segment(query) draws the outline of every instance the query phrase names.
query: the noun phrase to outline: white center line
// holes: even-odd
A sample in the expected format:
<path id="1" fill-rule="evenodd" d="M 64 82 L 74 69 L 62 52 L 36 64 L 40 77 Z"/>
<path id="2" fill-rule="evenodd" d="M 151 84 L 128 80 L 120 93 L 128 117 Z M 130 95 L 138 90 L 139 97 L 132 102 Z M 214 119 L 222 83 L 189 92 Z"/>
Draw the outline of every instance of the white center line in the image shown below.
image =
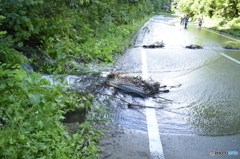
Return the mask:
<path id="1" fill-rule="evenodd" d="M 229 37 L 225 35 L 217 33 L 218 32 L 210 31 L 209 29 L 205 29 L 204 27 L 204 31 L 205 30 L 215 34 L 228 38 L 236 41 L 240 41 L 239 39 L 234 39 L 236 38 Z M 224 53 L 220 53 L 220 54 L 233 61 L 239 64 L 240 64 L 240 61 L 237 60 L 229 56 Z"/>
<path id="2" fill-rule="evenodd" d="M 151 156 L 152 158 L 157 159 L 164 159 L 164 157 L 162 145 L 160 138 L 160 134 L 159 131 L 158 126 L 155 109 L 151 108 L 146 108 L 146 117 L 147 127 L 148 131 L 149 145 Z M 148 79 L 147 63 L 146 58 L 146 53 L 145 49 L 142 49 L 141 53 L 142 61 L 142 78 L 144 79 Z M 150 106 L 154 106 L 147 98 L 145 101 L 145 105 Z"/>
<path id="3" fill-rule="evenodd" d="M 239 39 L 236 39 L 222 34 L 220 34 L 214 31 L 212 31 L 208 29 L 202 28 L 202 29 L 210 32 L 224 37 L 228 38 L 233 40 L 240 41 Z"/>
<path id="4" fill-rule="evenodd" d="M 240 64 L 240 61 L 237 60 L 223 53 L 219 53 L 224 56 L 237 63 Z"/>

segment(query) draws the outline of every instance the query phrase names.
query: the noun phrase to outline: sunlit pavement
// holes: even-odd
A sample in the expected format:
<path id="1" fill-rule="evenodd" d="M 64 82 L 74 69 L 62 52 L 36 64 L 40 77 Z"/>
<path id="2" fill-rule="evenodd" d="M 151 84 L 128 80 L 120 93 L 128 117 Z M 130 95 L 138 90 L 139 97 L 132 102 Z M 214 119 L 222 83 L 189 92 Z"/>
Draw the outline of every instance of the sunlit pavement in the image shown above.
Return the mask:
<path id="1" fill-rule="evenodd" d="M 152 136 L 150 125 L 154 125 L 155 119 L 147 120 L 149 117 L 146 109 L 141 108 L 137 109 L 120 109 L 115 107 L 116 111 L 114 113 L 122 116 L 123 120 L 117 121 L 125 133 L 115 138 L 114 145 L 116 149 L 116 153 L 110 148 L 112 144 L 107 139 L 105 140 L 110 146 L 104 145 L 105 150 L 103 158 L 120 158 L 124 159 L 145 158 L 154 158 L 177 159 L 240 158 L 240 71 L 240 65 L 238 62 L 240 59 L 240 52 L 235 50 L 233 51 L 225 50 L 221 47 L 227 46 L 231 46 L 235 47 L 239 45 L 240 40 L 233 37 L 220 35 L 216 32 L 210 31 L 204 28 L 200 29 L 190 23 L 186 29 L 171 17 L 155 16 L 142 28 L 135 40 L 134 47 L 128 50 L 125 54 L 119 61 L 117 65 L 117 71 L 127 74 L 142 75 L 146 75 L 154 80 L 169 86 L 182 86 L 171 88 L 169 93 L 160 95 L 165 99 L 171 100 L 174 102 L 151 102 L 155 109 L 157 129 L 153 130 L 159 132 L 156 136 Z M 164 48 L 156 49 L 144 49 L 140 46 L 154 43 L 157 41 L 162 41 L 166 44 Z M 203 46 L 204 49 L 195 50 L 187 49 L 184 47 L 191 44 L 197 44 Z M 133 100 L 131 96 L 127 95 L 121 95 L 127 100 Z M 137 98 L 136 100 L 143 104 L 147 104 L 144 100 Z M 155 146 L 159 144 L 159 151 Z M 160 138 L 159 142 L 156 138 Z M 154 144 L 154 148 L 150 146 Z"/>

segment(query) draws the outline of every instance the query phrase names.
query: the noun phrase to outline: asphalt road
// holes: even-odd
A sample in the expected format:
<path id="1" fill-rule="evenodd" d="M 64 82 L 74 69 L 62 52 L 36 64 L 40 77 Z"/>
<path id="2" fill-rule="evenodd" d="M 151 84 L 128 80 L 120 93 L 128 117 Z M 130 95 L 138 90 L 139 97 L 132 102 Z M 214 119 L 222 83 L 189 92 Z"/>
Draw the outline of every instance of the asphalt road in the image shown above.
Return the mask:
<path id="1" fill-rule="evenodd" d="M 217 32 L 203 28 L 199 29 L 197 26 L 190 22 L 186 30 L 175 18 L 159 16 L 155 16 L 143 26 L 134 40 L 134 46 L 126 51 L 126 52 L 119 60 L 116 71 L 129 75 L 141 75 L 145 78 L 150 78 L 163 84 L 167 85 L 170 89 L 169 93 L 161 94 L 162 100 L 158 101 L 151 99 L 143 99 L 124 94 L 120 94 L 119 96 L 131 102 L 136 101 L 144 105 L 156 106 L 156 109 L 150 108 L 140 108 L 128 109 L 116 101 L 112 103 L 113 108 L 115 115 L 121 116 L 121 120 L 114 120 L 121 128 L 122 135 L 112 135 L 117 133 L 113 132 L 100 143 L 103 150 L 101 157 L 112 159 L 118 158 L 127 159 L 141 158 L 182 159 L 240 158 L 240 66 L 240 51 L 222 49 L 226 46 L 239 47 L 240 39 L 226 35 L 222 35 Z M 144 45 L 149 45 L 159 41 L 165 44 L 164 48 L 147 49 L 142 47 Z M 187 49 L 185 46 L 193 44 L 201 45 L 204 49 Z M 170 99 L 172 102 L 163 99 Z"/>

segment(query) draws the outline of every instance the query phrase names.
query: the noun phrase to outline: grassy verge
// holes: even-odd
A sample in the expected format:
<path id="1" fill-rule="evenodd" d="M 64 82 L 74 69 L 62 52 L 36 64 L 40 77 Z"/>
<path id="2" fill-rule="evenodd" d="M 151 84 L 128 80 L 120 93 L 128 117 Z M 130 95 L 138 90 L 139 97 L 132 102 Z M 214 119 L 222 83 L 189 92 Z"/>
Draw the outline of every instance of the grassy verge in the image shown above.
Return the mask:
<path id="1" fill-rule="evenodd" d="M 211 29 L 213 29 L 217 31 L 232 35 L 233 36 L 240 37 L 240 18 L 237 18 L 233 19 L 230 21 L 225 20 L 221 18 L 213 17 L 214 18 L 205 17 L 204 20 L 204 24 L 202 25 Z"/>

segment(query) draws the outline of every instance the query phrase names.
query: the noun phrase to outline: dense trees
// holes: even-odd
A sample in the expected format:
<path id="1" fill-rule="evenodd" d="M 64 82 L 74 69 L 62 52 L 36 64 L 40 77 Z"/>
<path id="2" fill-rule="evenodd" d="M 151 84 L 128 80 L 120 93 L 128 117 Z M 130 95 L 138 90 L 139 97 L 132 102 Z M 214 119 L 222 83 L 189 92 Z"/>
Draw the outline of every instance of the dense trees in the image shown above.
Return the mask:
<path id="1" fill-rule="evenodd" d="M 179 0 L 178 2 L 178 6 L 181 12 L 188 13 L 189 13 L 193 16 L 195 15 L 204 14 L 207 16 L 211 17 L 215 16 L 222 17 L 227 20 L 231 20 L 234 18 L 240 17 L 239 16 L 240 5 L 239 0 Z"/>
<path id="2" fill-rule="evenodd" d="M 6 18 L 2 22 L 0 29 L 8 32 L 6 39 L 11 40 L 15 47 L 28 47 L 41 49 L 53 58 L 64 57 L 64 54 L 68 53 L 72 55 L 81 57 L 85 61 L 93 60 L 93 57 L 97 57 L 105 61 L 111 61 L 111 57 L 108 55 L 114 52 L 121 52 L 116 45 L 110 43 L 114 39 L 106 40 L 106 37 L 114 35 L 118 35 L 125 36 L 129 35 L 128 29 L 124 29 L 122 25 L 132 24 L 136 20 L 142 18 L 149 13 L 161 11 L 163 5 L 170 4 L 169 0 L 100 0 L 37 0 L 10 0 L 6 1 L 2 1 L 0 5 L 2 10 L 0 14 Z M 100 48 L 96 48 L 99 44 L 102 47 L 112 45 L 113 50 L 105 50 L 104 55 Z M 90 43 L 96 47 L 94 51 L 94 47 L 89 47 Z M 102 41 L 101 45 L 98 41 Z"/>
<path id="3" fill-rule="evenodd" d="M 196 19 L 199 14 L 204 15 L 205 19 L 209 19 L 209 21 L 211 21 L 212 28 L 218 30 L 232 34 L 238 36 L 240 36 L 240 12 L 239 14 L 240 9 L 240 5 L 239 0 L 175 0 L 176 3 L 178 3 L 178 7 L 179 11 L 186 14 L 187 12 L 192 18 L 192 20 Z"/>

